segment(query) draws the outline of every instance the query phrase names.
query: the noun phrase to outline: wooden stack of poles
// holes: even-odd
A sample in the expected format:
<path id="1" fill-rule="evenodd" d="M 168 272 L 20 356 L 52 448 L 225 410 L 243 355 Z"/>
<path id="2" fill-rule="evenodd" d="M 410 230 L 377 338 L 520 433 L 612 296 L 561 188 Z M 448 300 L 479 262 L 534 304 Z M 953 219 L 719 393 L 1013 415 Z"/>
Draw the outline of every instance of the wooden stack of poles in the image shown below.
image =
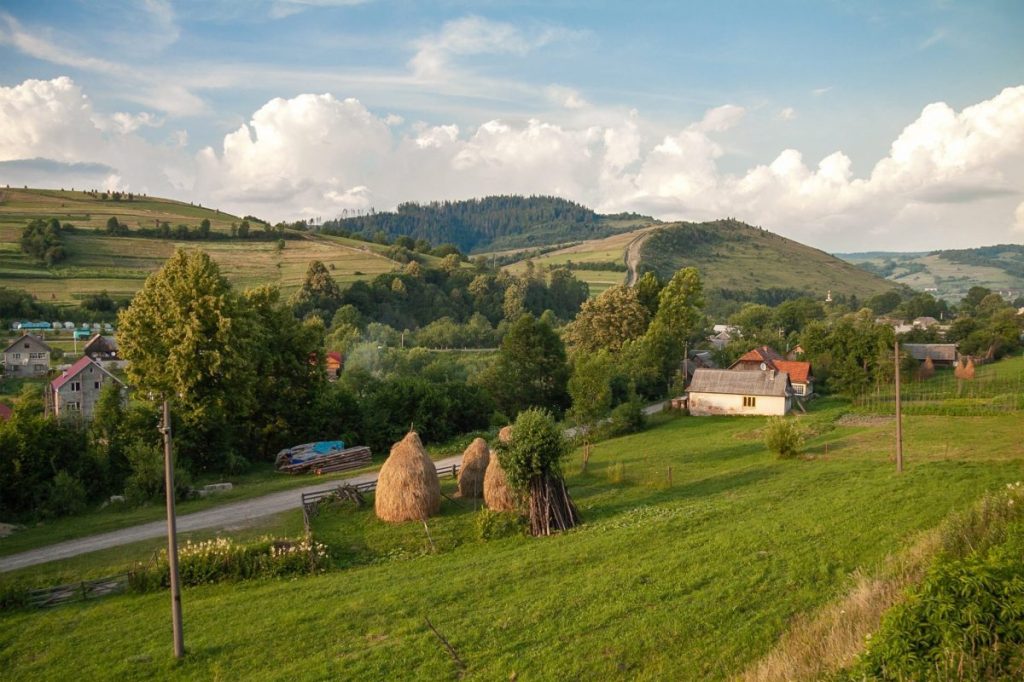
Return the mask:
<path id="1" fill-rule="evenodd" d="M 309 460 L 301 463 L 284 465 L 278 468 L 279 472 L 294 474 L 313 472 L 318 475 L 357 468 L 371 463 L 371 452 L 369 448 L 364 446 L 360 446 L 341 450 L 331 454 Z"/>

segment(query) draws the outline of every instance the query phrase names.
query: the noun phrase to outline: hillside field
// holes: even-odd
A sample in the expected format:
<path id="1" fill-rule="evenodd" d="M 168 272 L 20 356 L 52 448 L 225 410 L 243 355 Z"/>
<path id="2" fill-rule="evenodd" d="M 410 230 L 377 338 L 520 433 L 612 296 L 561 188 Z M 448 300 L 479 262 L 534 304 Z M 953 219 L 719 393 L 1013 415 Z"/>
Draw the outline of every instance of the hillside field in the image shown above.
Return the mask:
<path id="1" fill-rule="evenodd" d="M 88 232 L 94 228 L 102 229 L 112 214 L 135 229 L 139 226 L 152 227 L 153 220 L 195 226 L 204 218 L 211 220 L 214 230 L 226 232 L 232 222 L 241 222 L 237 216 L 164 199 L 144 199 L 131 202 L 101 201 L 82 192 L 0 189 L 0 286 L 28 290 L 40 301 L 61 305 L 72 304 L 90 294 L 106 291 L 116 297 L 133 295 L 148 275 L 160 267 L 178 246 L 206 250 L 220 265 L 227 278 L 241 287 L 272 283 L 287 292 L 299 287 L 311 260 L 322 260 L 339 282 L 367 279 L 398 267 L 397 263 L 383 255 L 386 247 L 357 240 L 323 236 L 287 240 L 284 250 L 279 250 L 275 241 L 183 241 L 127 236 L 118 237 Z M 18 240 L 27 221 L 54 217 L 86 230 L 64 236 L 68 258 L 54 267 L 45 267 L 21 251 Z"/>
<path id="2" fill-rule="evenodd" d="M 565 464 L 569 487 L 585 522 L 578 530 L 548 538 L 513 537 L 485 542 L 478 539 L 473 503 L 444 500 L 441 516 L 431 519 L 429 544 L 421 524 L 386 525 L 375 520 L 372 509 L 326 509 L 315 521 L 316 538 L 330 544 L 338 569 L 323 576 L 188 588 L 183 594 L 187 659 L 177 666 L 172 663 L 166 594 L 127 595 L 44 611 L 0 615 L 0 665 L 27 678 L 56 678 L 74 676 L 144 679 L 378 679 L 459 677 L 459 670 L 424 620 L 428 617 L 466 663 L 465 679 L 726 679 L 743 671 L 772 647 L 797 615 L 814 612 L 851 588 L 855 568 L 870 572 L 953 511 L 968 507 L 984 492 L 1024 478 L 1024 449 L 1019 438 L 1020 412 L 981 417 L 909 416 L 905 421 L 906 473 L 897 475 L 891 462 L 894 422 L 886 416 L 856 413 L 844 402 L 825 399 L 799 420 L 812 433 L 803 458 L 779 460 L 762 445 L 763 418 L 660 416 L 647 431 L 597 444 L 587 474 L 578 473 L 578 451 Z M 1024 362 L 1016 357 L 999 371 L 1019 372 Z"/>

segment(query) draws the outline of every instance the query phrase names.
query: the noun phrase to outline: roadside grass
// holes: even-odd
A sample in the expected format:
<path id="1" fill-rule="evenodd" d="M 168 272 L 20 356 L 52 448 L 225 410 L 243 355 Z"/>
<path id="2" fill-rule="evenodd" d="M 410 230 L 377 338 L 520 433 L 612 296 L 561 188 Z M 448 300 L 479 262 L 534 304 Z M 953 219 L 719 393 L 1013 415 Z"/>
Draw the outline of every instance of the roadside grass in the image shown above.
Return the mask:
<path id="1" fill-rule="evenodd" d="M 764 419 L 665 417 L 645 432 L 595 444 L 587 474 L 578 474 L 578 453 L 564 463 L 570 489 L 585 522 L 579 529 L 548 539 L 517 537 L 487 542 L 476 540 L 473 507 L 444 500 L 442 516 L 428 520 L 434 551 L 421 524 L 385 525 L 374 520 L 372 509 L 325 512 L 317 521 L 318 539 L 329 538 L 339 564 L 350 568 L 311 578 L 189 588 L 184 593 L 187 659 L 177 666 L 170 657 L 166 594 L 118 597 L 36 613 L 14 613 L 0 617 L 0 665 L 27 678 L 74 676 L 146 679 L 204 679 L 447 678 L 459 671 L 424 621 L 427 616 L 465 660 L 467 679 L 720 679 L 737 674 L 770 649 L 798 615 L 816 609 L 850 587 L 855 569 L 871 570 L 951 512 L 970 506 L 984 491 L 1024 477 L 1018 415 L 959 418 L 916 416 L 905 419 L 906 472 L 898 477 L 891 462 L 893 423 L 887 420 L 838 420 L 849 408 L 839 401 L 820 401 L 801 421 L 810 429 L 809 455 L 785 462 L 770 456 L 761 442 Z"/>
<path id="2" fill-rule="evenodd" d="M 165 517 L 164 505 L 155 503 L 143 506 L 113 505 L 84 514 L 39 522 L 0 539 L 0 556 L 6 556 L 60 542 L 159 520 Z M 381 464 L 377 462 L 357 469 L 316 476 L 278 474 L 269 463 L 255 464 L 247 473 L 213 478 L 199 478 L 193 485 L 198 488 L 208 483 L 231 482 L 234 489 L 213 496 L 182 501 L 175 505 L 178 515 L 201 511 L 225 504 L 250 499 L 272 493 L 309 486 L 329 487 L 331 483 L 374 470 Z M 0 580 L 6 574 L 0 573 Z"/>

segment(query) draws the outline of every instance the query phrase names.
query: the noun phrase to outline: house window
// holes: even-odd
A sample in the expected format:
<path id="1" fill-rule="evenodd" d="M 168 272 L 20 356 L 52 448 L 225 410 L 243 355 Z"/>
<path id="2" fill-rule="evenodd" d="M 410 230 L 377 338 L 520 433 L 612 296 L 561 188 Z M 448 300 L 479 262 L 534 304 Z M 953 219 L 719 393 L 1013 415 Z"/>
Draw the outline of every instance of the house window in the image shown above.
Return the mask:
<path id="1" fill-rule="evenodd" d="M 794 392 L 798 395 L 804 395 L 805 391 L 805 386 L 801 384 L 793 384 Z"/>
<path id="2" fill-rule="evenodd" d="M 69 401 L 65 403 L 65 409 L 72 411 L 80 411 L 80 403 L 76 401 Z"/>
<path id="3" fill-rule="evenodd" d="M 743 407 L 756 407 L 756 397 L 752 396 L 743 396 Z"/>
<path id="4" fill-rule="evenodd" d="M 94 389 L 99 390 L 101 386 L 101 382 L 97 381 L 95 382 L 94 383 Z"/>
<path id="5" fill-rule="evenodd" d="M 81 390 L 81 382 L 72 382 L 71 385 L 71 391 L 76 392 L 80 392 Z"/>
<path id="6" fill-rule="evenodd" d="M 13 353 L 13 359 L 15 360 L 19 360 L 21 356 L 21 354 L 19 353 Z"/>
<path id="7" fill-rule="evenodd" d="M 44 355 L 43 353 L 33 352 L 29 354 L 29 358 L 32 359 L 39 359 L 43 357 Z"/>

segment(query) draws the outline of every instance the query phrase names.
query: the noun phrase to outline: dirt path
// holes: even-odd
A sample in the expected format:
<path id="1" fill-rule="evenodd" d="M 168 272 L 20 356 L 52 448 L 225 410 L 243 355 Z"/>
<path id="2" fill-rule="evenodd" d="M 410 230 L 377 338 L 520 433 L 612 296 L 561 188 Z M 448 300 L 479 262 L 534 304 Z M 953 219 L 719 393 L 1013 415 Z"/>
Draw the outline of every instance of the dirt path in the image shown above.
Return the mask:
<path id="1" fill-rule="evenodd" d="M 645 231 L 636 237 L 627 245 L 624 256 L 624 260 L 628 270 L 626 280 L 626 286 L 631 287 L 635 285 L 638 279 L 638 268 L 640 264 L 641 250 L 643 243 L 650 236 L 650 231 Z"/>
<path id="2" fill-rule="evenodd" d="M 369 472 L 349 479 L 326 482 L 322 481 L 305 487 L 292 489 L 184 515 L 177 517 L 177 531 L 182 532 L 210 529 L 228 529 L 246 525 L 254 519 L 301 507 L 301 493 L 316 491 L 346 483 L 355 484 L 370 482 L 377 480 L 378 472 Z M 71 540 L 0 558 L 0 573 L 48 562 L 65 559 L 87 553 L 160 537 L 166 535 L 166 522 L 161 520 L 105 533 Z M 460 462 L 461 454 L 436 461 L 434 466 L 441 468 Z"/>

